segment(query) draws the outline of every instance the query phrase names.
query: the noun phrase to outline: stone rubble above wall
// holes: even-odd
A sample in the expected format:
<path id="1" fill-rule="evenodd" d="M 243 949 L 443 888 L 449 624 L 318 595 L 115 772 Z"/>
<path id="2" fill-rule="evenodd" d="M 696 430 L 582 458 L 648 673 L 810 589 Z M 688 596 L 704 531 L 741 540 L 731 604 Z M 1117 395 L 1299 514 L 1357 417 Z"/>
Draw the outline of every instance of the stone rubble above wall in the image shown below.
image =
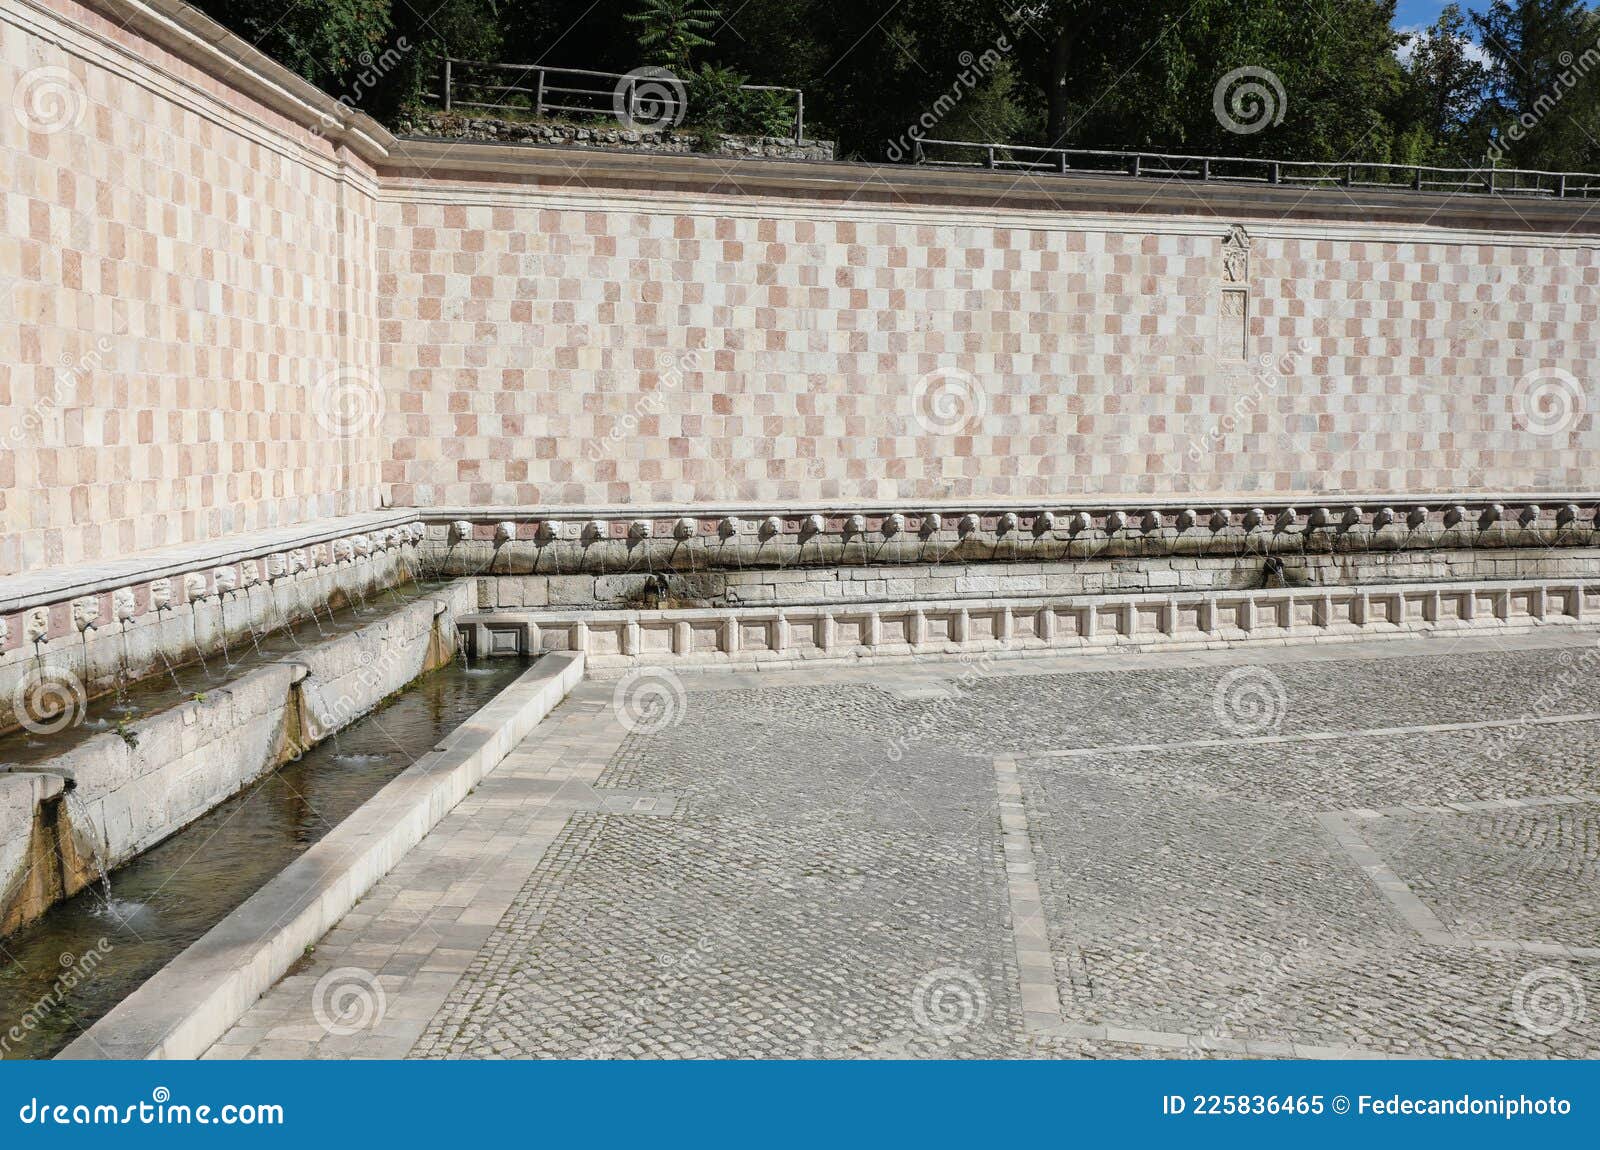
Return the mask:
<path id="1" fill-rule="evenodd" d="M 589 125 L 544 121 L 517 121 L 455 113 L 427 113 L 401 119 L 394 127 L 398 135 L 484 142 L 515 143 L 597 149 L 655 152 L 665 154 L 694 154 L 820 160 L 834 160 L 835 146 L 833 141 L 813 140 L 797 143 L 793 138 L 759 137 L 717 133 L 715 149 L 707 149 L 699 135 L 690 131 L 640 131 L 617 126 Z"/>

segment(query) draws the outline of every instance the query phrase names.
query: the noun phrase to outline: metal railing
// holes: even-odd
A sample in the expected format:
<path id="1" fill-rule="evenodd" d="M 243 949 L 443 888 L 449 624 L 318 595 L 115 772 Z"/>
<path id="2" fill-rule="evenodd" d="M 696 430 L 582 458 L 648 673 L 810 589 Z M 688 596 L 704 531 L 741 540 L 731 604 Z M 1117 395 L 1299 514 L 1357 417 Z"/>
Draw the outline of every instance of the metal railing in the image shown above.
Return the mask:
<path id="1" fill-rule="evenodd" d="M 441 91 L 424 93 L 446 112 L 465 110 L 546 118 L 552 116 L 615 118 L 624 113 L 630 120 L 663 108 L 662 101 L 679 101 L 687 109 L 693 80 L 681 80 L 664 73 L 658 76 L 448 58 L 441 60 Z M 804 92 L 800 89 L 780 86 L 740 84 L 739 91 L 780 93 L 792 107 L 792 122 L 795 142 L 804 143 Z"/>
<path id="2" fill-rule="evenodd" d="M 1195 180 L 1200 182 L 1423 191 L 1556 198 L 1586 198 L 1600 194 L 1600 174 L 1497 168 L 1448 168 L 1380 163 L 1300 161 L 1145 152 L 1041 147 L 927 139 L 918 141 L 912 156 L 915 164 L 1057 174 L 1116 174 L 1136 177 Z M 929 156 L 928 149 L 939 149 L 939 156 Z"/>

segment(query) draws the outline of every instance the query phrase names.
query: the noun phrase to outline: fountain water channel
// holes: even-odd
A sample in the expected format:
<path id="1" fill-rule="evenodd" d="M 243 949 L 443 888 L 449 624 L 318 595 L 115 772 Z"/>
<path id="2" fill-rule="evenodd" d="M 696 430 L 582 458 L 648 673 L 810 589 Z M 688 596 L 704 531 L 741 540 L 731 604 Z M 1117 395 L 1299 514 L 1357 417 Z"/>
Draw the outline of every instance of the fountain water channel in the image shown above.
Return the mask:
<path id="1" fill-rule="evenodd" d="M 226 801 L 111 874 L 109 886 L 91 885 L 0 943 L 0 1057 L 41 1058 L 53 1055 L 248 897 L 521 674 L 528 664 L 520 659 L 498 659 L 476 667 L 455 660 L 427 674 L 365 716 Z"/>
<path id="2" fill-rule="evenodd" d="M 253 636 L 252 650 L 237 652 L 225 666 L 221 660 L 199 658 L 182 666 L 166 662 L 162 673 L 133 682 L 119 682 L 117 690 L 89 701 L 79 712 L 81 720 L 43 734 L 20 729 L 0 737 L 0 772 L 14 766 L 34 766 L 58 756 L 85 739 L 120 726 L 133 726 L 143 718 L 177 705 L 207 691 L 220 688 L 255 667 L 281 661 L 329 639 L 355 631 L 371 623 L 379 610 L 389 610 L 437 594 L 444 583 L 422 582 L 399 585 L 341 608 L 324 608 L 321 614 Z"/>

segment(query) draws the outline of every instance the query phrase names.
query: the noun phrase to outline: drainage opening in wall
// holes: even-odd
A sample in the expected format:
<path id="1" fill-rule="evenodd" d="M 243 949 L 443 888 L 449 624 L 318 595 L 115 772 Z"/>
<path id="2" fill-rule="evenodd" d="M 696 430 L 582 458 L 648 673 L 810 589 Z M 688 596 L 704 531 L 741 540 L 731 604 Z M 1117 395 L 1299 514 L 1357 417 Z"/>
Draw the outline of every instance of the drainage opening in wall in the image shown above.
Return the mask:
<path id="1" fill-rule="evenodd" d="M 428 674 L 372 712 L 265 777 L 113 873 L 107 887 L 92 885 L 5 940 L 0 957 L 0 1057 L 36 1058 L 52 1056 L 244 900 L 524 672 L 526 661 L 505 658 L 477 666 L 454 661 Z"/>

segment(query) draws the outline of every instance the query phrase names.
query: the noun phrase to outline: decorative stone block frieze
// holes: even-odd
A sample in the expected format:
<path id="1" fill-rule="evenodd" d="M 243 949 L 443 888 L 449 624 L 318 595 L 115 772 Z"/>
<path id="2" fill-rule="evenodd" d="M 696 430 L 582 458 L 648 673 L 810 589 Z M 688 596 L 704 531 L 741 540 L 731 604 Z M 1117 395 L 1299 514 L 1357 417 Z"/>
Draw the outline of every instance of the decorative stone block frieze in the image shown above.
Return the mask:
<path id="1" fill-rule="evenodd" d="M 733 664 L 865 659 L 939 653 L 1169 649 L 1260 642 L 1344 641 L 1445 631 L 1524 631 L 1542 626 L 1600 628 L 1600 579 L 1559 582 L 1518 581 L 1462 584 L 1405 584 L 1368 588 L 1322 588 L 1139 595 L 815 605 L 799 607 L 637 611 L 500 611 L 464 616 L 457 621 L 485 654 L 496 648 L 488 633 L 517 630 L 516 650 L 582 650 L 595 670 L 642 663 Z"/>
<path id="2" fill-rule="evenodd" d="M 805 567 L 870 563 L 969 563 L 996 559 L 1055 562 L 1105 558 L 1201 557 L 1240 552 L 1276 555 L 1435 551 L 1439 549 L 1588 547 L 1600 545 L 1600 498 L 1562 499 L 1554 516 L 1532 501 L 1509 508 L 1499 501 L 1446 500 L 1443 514 L 1422 503 L 1367 508 L 1363 503 L 1239 504 L 1206 507 L 1148 506 L 1136 515 L 1118 507 L 1057 507 L 960 511 L 958 516 L 917 508 L 836 511 L 800 510 L 747 519 L 720 510 L 645 517 L 629 509 L 584 521 L 542 517 L 532 508 L 511 538 L 496 519 L 452 521 L 446 534 L 431 536 L 420 553 L 424 566 L 446 575 L 473 575 L 493 561 L 496 572 L 540 571 L 554 573 L 710 570 L 754 564 Z"/>

